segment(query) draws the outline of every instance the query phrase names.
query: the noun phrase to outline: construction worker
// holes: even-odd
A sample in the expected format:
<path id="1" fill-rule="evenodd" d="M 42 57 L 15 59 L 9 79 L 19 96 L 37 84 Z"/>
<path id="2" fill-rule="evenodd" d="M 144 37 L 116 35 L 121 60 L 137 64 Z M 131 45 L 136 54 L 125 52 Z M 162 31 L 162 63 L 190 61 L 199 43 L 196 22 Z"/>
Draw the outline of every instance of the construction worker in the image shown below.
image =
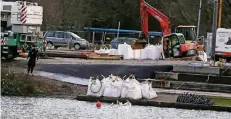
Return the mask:
<path id="1" fill-rule="evenodd" d="M 29 57 L 28 66 L 28 74 L 30 74 L 30 72 L 33 76 L 33 70 L 36 64 L 36 58 L 38 61 L 38 51 L 35 47 L 35 45 L 33 45 L 31 50 L 30 51 L 28 55 L 28 56 L 27 60 Z"/>

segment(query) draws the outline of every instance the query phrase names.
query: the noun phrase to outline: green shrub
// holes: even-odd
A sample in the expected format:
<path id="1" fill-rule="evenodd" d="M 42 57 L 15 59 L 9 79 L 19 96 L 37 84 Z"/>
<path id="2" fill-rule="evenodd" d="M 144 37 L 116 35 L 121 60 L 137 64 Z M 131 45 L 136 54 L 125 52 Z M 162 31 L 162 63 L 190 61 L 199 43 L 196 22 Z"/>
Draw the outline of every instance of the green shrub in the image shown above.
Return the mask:
<path id="1" fill-rule="evenodd" d="M 32 77 L 22 73 L 15 73 L 15 72 L 8 69 L 2 69 L 1 76 L 1 94 L 3 95 L 7 95 L 24 96 L 33 95 L 39 93 L 39 90 L 38 92 L 37 87 L 33 81 L 34 80 L 31 80 Z"/>

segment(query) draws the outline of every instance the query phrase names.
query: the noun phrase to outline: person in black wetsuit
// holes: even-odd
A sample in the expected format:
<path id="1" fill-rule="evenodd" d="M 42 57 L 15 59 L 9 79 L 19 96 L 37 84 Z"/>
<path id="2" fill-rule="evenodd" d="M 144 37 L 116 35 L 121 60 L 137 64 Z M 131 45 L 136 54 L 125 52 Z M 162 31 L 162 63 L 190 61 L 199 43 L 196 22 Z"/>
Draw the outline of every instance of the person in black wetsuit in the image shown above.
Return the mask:
<path id="1" fill-rule="evenodd" d="M 30 51 L 28 55 L 28 56 L 27 60 L 29 57 L 28 66 L 28 75 L 29 73 L 33 74 L 33 70 L 36 64 L 36 58 L 38 61 L 38 51 L 36 50 L 34 45 L 33 45 L 31 50 Z"/>

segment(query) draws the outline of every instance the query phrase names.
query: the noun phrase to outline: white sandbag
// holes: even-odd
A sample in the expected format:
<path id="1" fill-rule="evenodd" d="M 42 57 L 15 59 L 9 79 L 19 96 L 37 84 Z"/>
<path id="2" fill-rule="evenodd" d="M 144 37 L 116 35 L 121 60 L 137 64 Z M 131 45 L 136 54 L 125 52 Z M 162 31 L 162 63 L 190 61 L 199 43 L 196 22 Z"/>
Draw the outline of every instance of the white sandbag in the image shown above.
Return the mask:
<path id="1" fill-rule="evenodd" d="M 207 54 L 204 52 L 203 51 L 199 51 L 199 57 L 202 61 L 207 62 Z"/>
<path id="2" fill-rule="evenodd" d="M 128 79 L 124 80 L 121 94 L 121 98 L 127 98 L 137 100 L 142 99 L 142 94 L 140 84 L 135 78 L 126 78 Z"/>
<path id="3" fill-rule="evenodd" d="M 117 98 L 121 96 L 122 85 L 123 83 L 122 79 L 118 77 L 116 77 L 116 79 L 111 81 L 107 81 L 109 82 L 105 85 L 104 84 L 105 88 L 104 86 L 103 96 L 106 97 L 117 97 Z"/>
<path id="4" fill-rule="evenodd" d="M 158 60 L 159 59 L 161 55 L 161 51 L 158 46 L 151 45 L 147 45 L 149 46 L 145 47 L 145 52 L 147 55 L 147 59 L 156 60 Z"/>
<path id="5" fill-rule="evenodd" d="M 145 99 L 153 99 L 157 97 L 157 95 L 153 88 L 152 89 L 152 84 L 147 81 L 145 81 L 141 83 L 141 85 L 142 97 Z"/>
<path id="6" fill-rule="evenodd" d="M 131 46 L 130 45 L 126 45 L 124 48 L 124 49 L 123 53 L 122 53 L 124 57 L 122 58 L 127 59 L 134 59 L 133 50 Z"/>
<path id="7" fill-rule="evenodd" d="M 119 55 L 124 55 L 125 46 L 126 48 L 127 44 L 125 43 L 123 44 L 119 44 L 118 47 L 118 51 Z"/>
<path id="8" fill-rule="evenodd" d="M 142 49 L 141 53 L 142 51 L 141 55 L 141 59 L 148 59 L 147 50 L 148 49 Z"/>
<path id="9" fill-rule="evenodd" d="M 134 58 L 135 59 L 142 59 L 142 50 L 144 49 L 136 49 L 138 50 L 133 50 Z"/>
<path id="10" fill-rule="evenodd" d="M 103 95 L 103 90 L 101 81 L 97 80 L 99 79 L 93 80 L 91 77 L 89 80 L 87 94 L 89 96 L 94 96 L 99 97 Z"/>

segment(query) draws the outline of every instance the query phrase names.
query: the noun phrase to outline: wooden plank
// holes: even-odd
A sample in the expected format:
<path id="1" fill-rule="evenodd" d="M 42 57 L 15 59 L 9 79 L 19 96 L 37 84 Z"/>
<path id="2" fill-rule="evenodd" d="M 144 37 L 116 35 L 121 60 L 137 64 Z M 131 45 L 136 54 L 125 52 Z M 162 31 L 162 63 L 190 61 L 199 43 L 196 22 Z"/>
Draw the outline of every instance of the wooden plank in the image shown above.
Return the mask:
<path id="1" fill-rule="evenodd" d="M 155 78 L 158 79 L 163 79 L 170 80 L 168 79 L 178 80 L 178 73 L 170 72 L 155 72 Z"/>
<path id="2" fill-rule="evenodd" d="M 121 59 L 120 55 L 107 55 L 109 54 L 105 55 L 104 53 L 104 55 L 90 54 L 87 56 L 87 59 L 93 59 L 106 60 L 120 60 Z"/>
<path id="3" fill-rule="evenodd" d="M 153 80 L 152 86 L 153 84 L 153 88 L 162 88 L 173 89 L 190 90 L 205 91 L 214 92 L 218 92 L 231 93 L 231 85 L 219 84 L 213 84 L 207 83 L 195 82 L 173 81 L 159 80 L 155 80 L 154 82 Z"/>
<path id="4" fill-rule="evenodd" d="M 220 75 L 220 68 L 218 67 L 202 67 L 204 66 L 200 67 L 186 66 L 175 65 L 174 67 L 173 65 L 173 71 L 175 72 L 190 73 L 205 74 L 211 74 Z"/>
<path id="5" fill-rule="evenodd" d="M 138 100 L 124 99 L 118 98 L 100 97 L 95 97 L 83 95 L 80 95 L 75 98 L 76 99 L 80 101 L 82 101 L 97 102 L 99 100 L 103 102 L 109 103 L 113 103 L 115 104 L 117 100 L 124 103 L 128 100 L 132 105 L 149 106 L 161 107 L 172 108 L 184 109 L 188 109 L 193 110 L 191 109 L 202 110 L 209 110 L 220 111 L 224 111 L 231 112 L 231 107 L 214 106 L 210 106 L 198 104 L 185 104 L 181 103 L 163 102 L 159 102 L 151 100 L 144 100 L 146 99 Z"/>

